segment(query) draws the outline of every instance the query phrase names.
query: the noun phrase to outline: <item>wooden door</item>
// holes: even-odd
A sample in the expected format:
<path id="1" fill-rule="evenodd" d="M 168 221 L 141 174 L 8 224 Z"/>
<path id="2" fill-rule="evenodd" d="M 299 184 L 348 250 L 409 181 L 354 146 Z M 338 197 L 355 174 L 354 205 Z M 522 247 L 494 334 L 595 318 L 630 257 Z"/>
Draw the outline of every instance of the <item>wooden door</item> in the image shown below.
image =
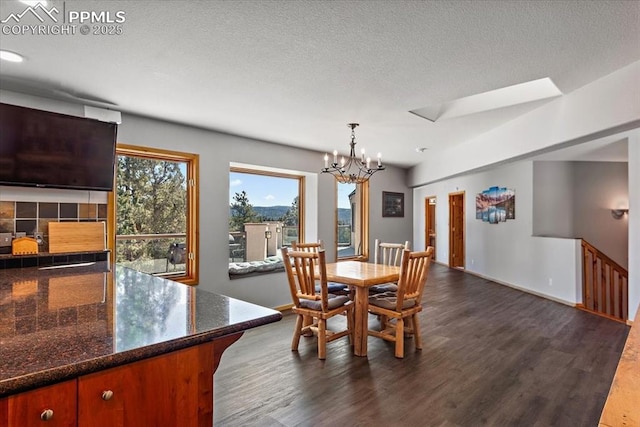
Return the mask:
<path id="1" fill-rule="evenodd" d="M 435 258 L 436 236 L 436 196 L 430 196 L 425 199 L 425 250 L 430 246 L 434 248 L 434 253 L 433 257 Z"/>
<path id="2" fill-rule="evenodd" d="M 449 266 L 455 268 L 465 268 L 465 247 L 464 226 L 465 222 L 464 201 L 464 192 L 458 192 L 449 194 Z"/>

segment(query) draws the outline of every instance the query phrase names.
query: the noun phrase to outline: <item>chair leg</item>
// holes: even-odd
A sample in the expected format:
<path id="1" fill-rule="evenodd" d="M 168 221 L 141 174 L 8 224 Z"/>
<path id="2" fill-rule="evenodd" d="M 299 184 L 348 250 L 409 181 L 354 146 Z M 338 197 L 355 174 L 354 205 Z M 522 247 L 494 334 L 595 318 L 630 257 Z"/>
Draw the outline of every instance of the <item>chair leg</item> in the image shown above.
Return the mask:
<path id="1" fill-rule="evenodd" d="M 350 332 L 348 336 L 350 345 L 353 346 L 354 344 L 354 313 L 353 306 L 351 309 L 346 311 L 347 319 L 347 328 L 348 328 Z"/>
<path id="2" fill-rule="evenodd" d="M 326 337 L 327 339 L 326 330 L 326 319 L 318 319 L 318 359 L 322 360 L 326 359 Z"/>
<path id="3" fill-rule="evenodd" d="M 301 315 L 297 315 L 295 328 L 291 346 L 291 350 L 293 351 L 297 351 L 299 343 L 303 325 L 303 316 Z"/>
<path id="4" fill-rule="evenodd" d="M 422 343 L 420 329 L 417 314 L 413 314 L 412 317 L 413 328 L 413 332 L 415 343 L 415 347 L 418 351 L 422 349 Z"/>
<path id="5" fill-rule="evenodd" d="M 396 320 L 395 335 L 395 358 L 403 358 L 404 354 L 404 319 L 400 317 Z"/>
<path id="6" fill-rule="evenodd" d="M 388 320 L 387 316 L 383 315 L 379 315 L 380 329 L 380 330 L 384 330 L 387 328 Z"/>
<path id="7" fill-rule="evenodd" d="M 405 338 L 410 337 L 414 334 L 413 319 L 413 317 L 408 317 L 406 318 L 405 319 L 405 327 L 404 334 Z"/>

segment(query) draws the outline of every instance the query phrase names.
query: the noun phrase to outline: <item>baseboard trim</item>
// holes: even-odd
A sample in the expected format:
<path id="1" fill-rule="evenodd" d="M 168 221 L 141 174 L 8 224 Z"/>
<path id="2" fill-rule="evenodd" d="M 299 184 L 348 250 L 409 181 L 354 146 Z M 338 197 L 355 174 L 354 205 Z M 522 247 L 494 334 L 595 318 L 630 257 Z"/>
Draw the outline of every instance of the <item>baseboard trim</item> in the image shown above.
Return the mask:
<path id="1" fill-rule="evenodd" d="M 493 282 L 517 290 L 537 296 L 543 298 L 575 308 L 577 305 L 577 303 L 568 301 L 560 298 L 554 297 L 549 295 L 516 285 L 506 282 L 501 281 L 497 279 L 472 271 L 468 270 L 461 270 L 470 274 Z"/>

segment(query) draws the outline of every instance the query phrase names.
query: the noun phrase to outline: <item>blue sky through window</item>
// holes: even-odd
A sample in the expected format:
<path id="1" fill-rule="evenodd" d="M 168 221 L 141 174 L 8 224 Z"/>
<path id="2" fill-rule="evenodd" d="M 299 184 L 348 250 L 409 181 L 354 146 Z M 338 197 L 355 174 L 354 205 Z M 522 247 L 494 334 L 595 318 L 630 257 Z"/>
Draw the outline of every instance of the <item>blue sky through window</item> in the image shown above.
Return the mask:
<path id="1" fill-rule="evenodd" d="M 357 184 L 342 183 L 338 183 L 338 208 L 343 208 L 350 209 L 351 207 L 349 201 L 349 194 L 355 190 Z"/>
<path id="2" fill-rule="evenodd" d="M 295 197 L 298 195 L 298 180 L 296 179 L 234 172 L 230 172 L 229 199 L 230 205 L 233 201 L 234 195 L 244 190 L 247 194 L 250 203 L 254 206 L 291 206 Z"/>
<path id="3" fill-rule="evenodd" d="M 298 194 L 298 182 L 296 179 L 235 172 L 230 172 L 229 199 L 229 204 L 232 204 L 234 195 L 242 191 L 246 191 L 251 204 L 255 206 L 291 206 L 294 199 Z M 338 184 L 338 207 L 349 209 L 350 207 L 348 195 L 355 189 L 355 184 Z"/>

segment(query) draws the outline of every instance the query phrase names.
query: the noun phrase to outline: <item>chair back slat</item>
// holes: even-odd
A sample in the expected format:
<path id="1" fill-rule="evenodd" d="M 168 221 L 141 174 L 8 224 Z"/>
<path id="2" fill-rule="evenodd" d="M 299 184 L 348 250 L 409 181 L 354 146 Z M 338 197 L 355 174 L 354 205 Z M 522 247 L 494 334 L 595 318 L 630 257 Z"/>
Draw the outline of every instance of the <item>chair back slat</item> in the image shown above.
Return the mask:
<path id="1" fill-rule="evenodd" d="M 405 241 L 405 244 L 397 243 L 390 243 L 382 242 L 376 238 L 375 243 L 374 262 L 377 264 L 381 264 L 393 266 L 399 266 L 404 249 L 409 249 L 409 241 Z"/>
<path id="2" fill-rule="evenodd" d="M 397 299 L 397 310 L 401 311 L 405 301 L 410 299 L 414 300 L 417 305 L 421 304 L 422 295 L 428 275 L 429 267 L 433 252 L 433 247 L 428 247 L 426 251 L 418 252 L 412 252 L 406 248 L 403 252 L 400 275 L 398 284 Z"/>

